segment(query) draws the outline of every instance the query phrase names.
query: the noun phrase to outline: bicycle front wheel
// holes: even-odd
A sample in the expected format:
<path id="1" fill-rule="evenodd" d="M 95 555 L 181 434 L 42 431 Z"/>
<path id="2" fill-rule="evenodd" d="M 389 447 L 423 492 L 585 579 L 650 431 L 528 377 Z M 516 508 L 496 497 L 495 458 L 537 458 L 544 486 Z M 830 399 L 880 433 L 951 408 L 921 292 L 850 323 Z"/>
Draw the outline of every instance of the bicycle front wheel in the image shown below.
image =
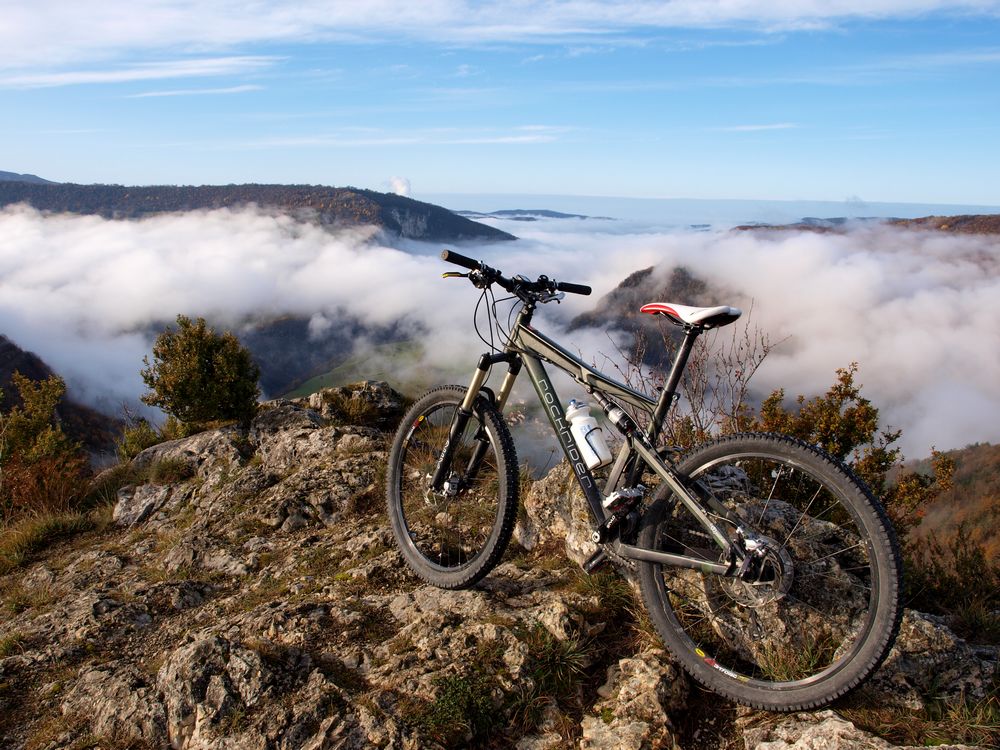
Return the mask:
<path id="1" fill-rule="evenodd" d="M 455 589 L 472 586 L 497 565 L 509 542 L 516 520 L 518 497 L 518 466 L 512 437 L 500 414 L 481 398 L 463 433 L 459 436 L 447 474 L 448 490 L 434 491 L 430 483 L 450 433 L 454 418 L 467 390 L 458 386 L 445 386 L 426 393 L 404 416 L 390 452 L 387 474 L 387 509 L 394 535 L 407 564 L 425 581 L 440 588 Z"/>
<path id="2" fill-rule="evenodd" d="M 901 619 L 901 568 L 898 544 L 885 512 L 864 485 L 842 465 L 818 449 L 782 435 L 750 434 L 722 438 L 697 448 L 678 464 L 679 473 L 701 484 L 729 513 L 716 506 L 712 519 L 741 549 L 757 548 L 754 574 L 740 578 L 645 563 L 640 565 L 641 590 L 649 615 L 667 646 L 692 676 L 710 689 L 752 707 L 778 711 L 802 710 L 824 705 L 856 687 L 876 669 L 890 649 Z M 639 546 L 722 562 L 717 546 L 666 487 L 660 491 L 644 517 Z"/>

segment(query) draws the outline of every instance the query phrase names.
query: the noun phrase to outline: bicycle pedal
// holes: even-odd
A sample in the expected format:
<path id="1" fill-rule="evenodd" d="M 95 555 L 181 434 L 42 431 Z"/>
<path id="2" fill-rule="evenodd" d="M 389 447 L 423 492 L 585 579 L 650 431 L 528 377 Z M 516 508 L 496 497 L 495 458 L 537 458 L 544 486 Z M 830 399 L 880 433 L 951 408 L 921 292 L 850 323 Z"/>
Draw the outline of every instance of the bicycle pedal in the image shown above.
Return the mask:
<path id="1" fill-rule="evenodd" d="M 608 556 L 604 549 L 599 549 L 581 565 L 583 569 L 587 574 L 592 574 L 605 566 L 609 560 Z"/>

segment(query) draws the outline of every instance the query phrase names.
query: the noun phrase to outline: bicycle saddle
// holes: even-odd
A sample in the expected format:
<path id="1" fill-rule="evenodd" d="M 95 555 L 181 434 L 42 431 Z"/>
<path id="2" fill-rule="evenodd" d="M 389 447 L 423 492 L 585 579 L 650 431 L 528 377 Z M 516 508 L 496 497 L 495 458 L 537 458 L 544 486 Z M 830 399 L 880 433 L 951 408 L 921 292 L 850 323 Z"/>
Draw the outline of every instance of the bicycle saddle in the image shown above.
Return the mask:
<path id="1" fill-rule="evenodd" d="M 733 322 L 743 314 L 739 308 L 729 306 L 695 307 L 669 303 L 654 302 L 644 305 L 640 308 L 641 312 L 652 314 L 663 314 L 671 318 L 680 324 L 692 326 L 696 325 L 705 328 L 720 327 Z"/>

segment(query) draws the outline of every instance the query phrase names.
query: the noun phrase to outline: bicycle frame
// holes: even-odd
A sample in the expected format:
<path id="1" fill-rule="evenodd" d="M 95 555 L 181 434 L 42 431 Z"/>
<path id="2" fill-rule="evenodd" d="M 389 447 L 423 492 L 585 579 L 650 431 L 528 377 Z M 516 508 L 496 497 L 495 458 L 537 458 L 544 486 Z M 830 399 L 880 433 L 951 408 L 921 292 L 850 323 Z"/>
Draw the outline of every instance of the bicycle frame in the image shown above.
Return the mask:
<path id="1" fill-rule="evenodd" d="M 561 401 L 543 363 L 547 363 L 567 373 L 590 393 L 613 398 L 653 414 L 645 433 L 638 430 L 621 431 L 625 441 L 614 462 L 605 489 L 607 495 L 620 486 L 635 485 L 642 471 L 641 461 L 661 478 L 717 544 L 726 563 L 714 563 L 701 558 L 646 549 L 615 540 L 611 544 L 612 551 L 623 557 L 732 576 L 740 568 L 745 556 L 714 523 L 700 501 L 697 494 L 657 452 L 655 446 L 665 417 L 676 398 L 677 386 L 694 343 L 701 331 L 696 327 L 688 327 L 660 396 L 656 401 L 600 372 L 530 325 L 535 304 L 527 302 L 518 316 L 504 351 L 498 354 L 483 354 L 452 426 L 451 435 L 439 459 L 431 486 L 448 491 L 445 475 L 451 460 L 451 446 L 464 429 L 493 365 L 506 362 L 508 370 L 494 399 L 496 408 L 502 412 L 523 364 L 586 499 L 591 512 L 600 528 L 608 519 L 603 504 L 604 496 L 578 450 Z M 706 500 L 716 513 L 732 520 L 729 512 L 707 492 Z"/>

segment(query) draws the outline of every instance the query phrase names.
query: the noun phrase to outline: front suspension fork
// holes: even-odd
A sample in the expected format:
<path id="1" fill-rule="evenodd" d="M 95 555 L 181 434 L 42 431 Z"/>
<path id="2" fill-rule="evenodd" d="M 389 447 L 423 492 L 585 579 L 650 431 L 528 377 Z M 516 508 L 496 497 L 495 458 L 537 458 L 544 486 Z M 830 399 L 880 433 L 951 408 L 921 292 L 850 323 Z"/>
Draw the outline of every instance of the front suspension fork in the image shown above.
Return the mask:
<path id="1" fill-rule="evenodd" d="M 431 491 L 441 492 L 450 475 L 455 451 L 467 426 L 476 409 L 484 407 L 479 402 L 482 390 L 492 366 L 500 362 L 508 362 L 509 368 L 498 395 L 490 406 L 501 410 L 509 395 L 521 364 L 520 359 L 510 352 L 499 354 L 483 354 L 473 375 L 465 396 L 454 417 L 447 440 L 438 460 L 431 482 Z M 466 470 L 465 481 L 472 481 L 489 447 L 489 440 L 481 427 L 475 436 L 476 444 Z"/>

